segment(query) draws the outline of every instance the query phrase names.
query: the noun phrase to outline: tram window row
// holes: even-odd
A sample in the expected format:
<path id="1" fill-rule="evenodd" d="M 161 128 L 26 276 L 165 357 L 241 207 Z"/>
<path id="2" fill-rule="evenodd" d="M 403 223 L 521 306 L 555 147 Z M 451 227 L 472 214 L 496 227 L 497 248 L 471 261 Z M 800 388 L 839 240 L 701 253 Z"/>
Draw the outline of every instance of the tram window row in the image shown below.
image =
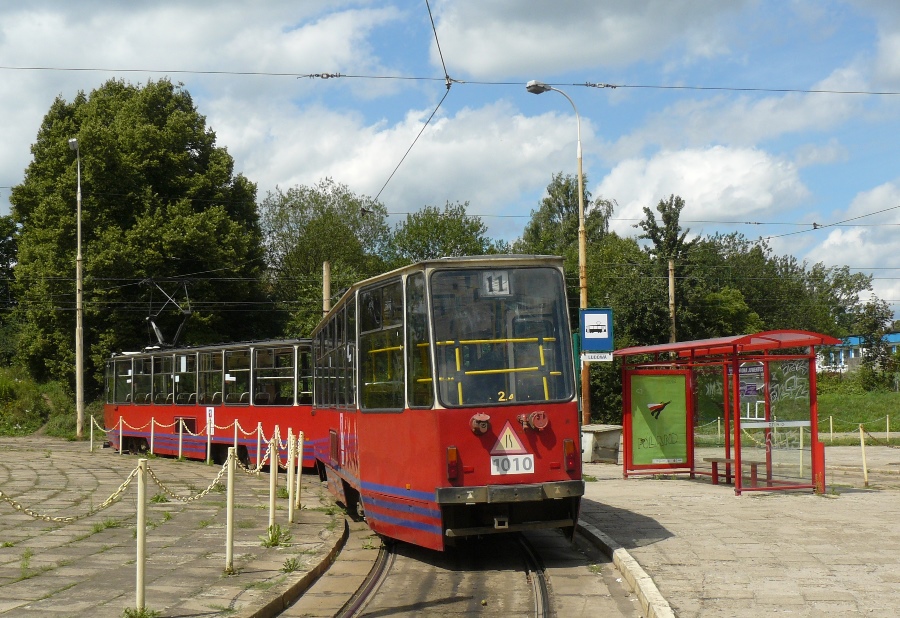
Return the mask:
<path id="1" fill-rule="evenodd" d="M 271 346 L 247 343 L 193 350 L 171 350 L 146 353 L 117 355 L 107 362 L 106 381 L 107 403 L 150 405 L 266 405 L 277 406 L 308 405 L 312 404 L 312 379 L 311 352 L 309 344 L 283 341 Z"/>

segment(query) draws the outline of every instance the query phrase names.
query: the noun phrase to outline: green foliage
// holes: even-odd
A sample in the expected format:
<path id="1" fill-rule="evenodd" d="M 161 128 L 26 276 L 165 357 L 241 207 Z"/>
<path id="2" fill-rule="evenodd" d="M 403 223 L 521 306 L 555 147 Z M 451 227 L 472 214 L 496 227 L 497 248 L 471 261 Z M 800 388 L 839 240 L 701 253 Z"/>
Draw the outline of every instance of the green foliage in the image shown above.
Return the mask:
<path id="1" fill-rule="evenodd" d="M 49 401 L 42 391 L 42 387 L 28 377 L 27 373 L 20 368 L 6 368 L 0 367 L 0 435 L 18 436 L 31 434 L 41 428 L 50 418 L 52 409 Z M 65 414 L 65 409 L 60 412 Z"/>
<path id="2" fill-rule="evenodd" d="M 296 558 L 289 558 L 284 561 L 281 571 L 287 573 L 295 572 L 303 568 L 302 561 Z"/>
<path id="3" fill-rule="evenodd" d="M 578 244 L 579 214 L 578 185 L 576 177 L 558 172 L 553 176 L 538 210 L 531 212 L 531 220 L 526 224 L 522 237 L 512 245 L 515 253 L 525 253 L 545 255 L 565 255 Z M 585 189 L 583 195 L 586 243 L 589 245 L 599 241 L 608 231 L 609 219 L 613 212 L 614 202 L 600 198 L 592 202 L 590 192 Z M 583 186 L 587 186 L 587 176 L 583 175 Z"/>
<path id="4" fill-rule="evenodd" d="M 685 240 L 690 229 L 682 229 L 679 222 L 681 212 L 685 206 L 684 200 L 678 196 L 671 195 L 667 200 L 660 200 L 656 207 L 661 216 L 661 222 L 658 223 L 654 214 L 648 206 L 643 207 L 645 218 L 634 226 L 644 230 L 638 239 L 650 239 L 652 245 L 649 249 L 650 254 L 662 260 L 679 259 L 689 250 L 694 242 Z"/>
<path id="5" fill-rule="evenodd" d="M 255 202 L 255 185 L 233 170 L 233 161 L 195 107 L 188 91 L 164 79 L 138 86 L 111 79 L 87 96 L 80 92 L 71 103 L 57 97 L 41 124 L 23 183 L 12 189 L 12 220 L 20 226 L 14 290 L 18 303 L 14 316 L 17 327 L 17 359 L 38 379 L 73 380 L 74 342 L 74 274 L 76 243 L 76 153 L 69 150 L 68 139 L 78 137 L 82 174 L 82 239 L 84 262 L 86 392 L 99 392 L 103 365 L 112 351 L 135 349 L 147 344 L 146 311 L 159 311 L 165 299 L 155 285 L 139 285 L 141 281 L 177 282 L 180 290 L 186 281 L 193 310 L 182 340 L 188 343 L 249 339 L 272 331 L 267 319 L 246 319 L 251 309 L 256 317 L 262 300 L 263 255 Z M 183 316 L 179 310 L 160 313 L 156 320 L 164 334 L 171 338 Z"/>
<path id="6" fill-rule="evenodd" d="M 408 214 L 405 221 L 398 224 L 395 228 L 389 254 L 389 262 L 396 267 L 420 261 L 449 256 L 482 255 L 498 252 L 497 247 L 486 235 L 487 227 L 479 217 L 467 215 L 468 203 L 460 204 L 452 204 L 448 202 L 442 211 L 436 207 L 427 206 L 415 213 Z"/>
<path id="7" fill-rule="evenodd" d="M 384 206 L 368 197 L 355 195 L 344 185 L 325 179 L 313 187 L 299 186 L 286 190 L 277 189 L 269 193 L 259 206 L 268 270 L 270 294 L 278 309 L 284 335 L 307 336 L 318 323 L 322 314 L 322 296 L 323 262 L 328 261 L 331 265 L 333 292 L 342 290 L 359 280 L 384 271 L 384 259 L 390 239 L 390 230 L 386 223 L 387 212 Z"/>

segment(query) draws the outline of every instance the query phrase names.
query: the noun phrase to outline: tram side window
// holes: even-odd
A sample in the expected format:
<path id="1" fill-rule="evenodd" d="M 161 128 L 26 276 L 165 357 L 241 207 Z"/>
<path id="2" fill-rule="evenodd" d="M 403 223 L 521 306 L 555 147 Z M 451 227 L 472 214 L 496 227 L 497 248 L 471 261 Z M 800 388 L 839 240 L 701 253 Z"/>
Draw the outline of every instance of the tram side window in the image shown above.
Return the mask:
<path id="1" fill-rule="evenodd" d="M 300 405 L 312 405 L 313 377 L 312 360 L 312 351 L 310 346 L 300 346 L 298 350 L 298 394 L 297 398 Z"/>
<path id="2" fill-rule="evenodd" d="M 433 383 L 431 367 L 431 348 L 427 320 L 427 312 L 424 274 L 418 273 L 408 277 L 406 288 L 407 350 L 407 375 L 408 396 L 411 407 L 431 407 L 434 400 Z"/>
<path id="3" fill-rule="evenodd" d="M 132 361 L 129 357 L 128 359 L 118 359 L 112 362 L 113 381 L 111 387 L 114 391 L 108 401 L 118 403 L 127 403 L 132 402 L 133 397 L 132 386 Z"/>
<path id="4" fill-rule="evenodd" d="M 402 409 L 404 405 L 403 322 L 403 301 L 402 282 L 397 281 L 360 293 L 360 327 L 359 350 L 361 367 L 360 372 L 360 401 L 362 409 Z"/>
<path id="5" fill-rule="evenodd" d="M 170 404 L 174 402 L 174 390 L 173 357 L 170 355 L 153 357 L 153 401 L 157 404 Z"/>
<path id="6" fill-rule="evenodd" d="M 264 349 L 256 350 L 253 396 L 255 405 L 292 405 L 294 401 L 294 348 L 289 346 L 284 348 Z"/>
<path id="7" fill-rule="evenodd" d="M 152 359 L 149 357 L 135 358 L 133 362 L 133 374 L 132 378 L 134 394 L 133 401 L 138 404 L 148 404 L 152 402 Z"/>
<path id="8" fill-rule="evenodd" d="M 354 299 L 346 304 L 346 319 L 347 347 L 343 352 L 347 365 L 346 371 L 344 377 L 344 381 L 348 407 L 354 407 L 356 404 L 355 374 L 356 370 L 356 303 Z"/>
<path id="9" fill-rule="evenodd" d="M 229 404 L 249 404 L 250 400 L 250 350 L 245 350 L 225 351 L 224 403 Z"/>
<path id="10" fill-rule="evenodd" d="M 325 337 L 325 329 L 322 329 L 317 335 L 314 344 L 314 352 L 316 359 L 314 367 L 314 377 L 315 385 L 314 389 L 316 405 L 323 406 L 325 401 L 325 347 L 324 343 Z"/>
<path id="11" fill-rule="evenodd" d="M 222 352 L 207 352 L 199 354 L 198 391 L 197 401 L 201 404 L 212 405 L 222 404 L 223 398 L 223 359 Z"/>
<path id="12" fill-rule="evenodd" d="M 178 354 L 175 358 L 175 400 L 176 404 L 186 405 L 195 404 L 197 394 L 196 383 L 197 379 L 196 366 L 196 354 Z"/>

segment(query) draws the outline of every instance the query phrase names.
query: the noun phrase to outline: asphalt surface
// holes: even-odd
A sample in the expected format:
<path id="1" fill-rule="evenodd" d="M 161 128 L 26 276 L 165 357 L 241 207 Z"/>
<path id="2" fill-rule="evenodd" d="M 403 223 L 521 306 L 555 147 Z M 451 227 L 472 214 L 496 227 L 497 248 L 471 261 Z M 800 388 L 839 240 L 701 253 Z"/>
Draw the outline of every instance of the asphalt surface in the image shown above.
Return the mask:
<path id="1" fill-rule="evenodd" d="M 707 477 L 695 479 L 645 476 L 623 479 L 621 465 L 585 464 L 587 482 L 581 517 L 584 531 L 611 554 L 626 580 L 633 583 L 648 616 L 756 616 L 785 613 L 794 616 L 900 616 L 900 450 L 887 447 L 866 447 L 870 487 L 864 488 L 860 447 L 827 447 L 826 452 L 826 494 L 818 497 L 807 491 L 745 493 L 737 498 L 729 485 L 712 485 Z M 99 448 L 90 454 L 88 444 L 35 436 L 0 440 L 0 616 L 117 617 L 136 605 L 135 478 L 121 492 L 119 488 L 137 466 L 138 457 Z M 225 493 L 219 486 L 207 491 L 219 475 L 220 466 L 150 457 L 147 464 L 161 485 L 148 478 L 145 608 L 167 617 L 272 616 L 303 593 L 330 564 L 348 536 L 342 515 L 316 477 L 303 476 L 302 508 L 289 525 L 286 498 L 277 499 L 276 523 L 292 536 L 277 547 L 263 547 L 269 513 L 269 478 L 240 472 L 236 475 L 234 574 L 226 574 Z M 105 507 L 104 501 L 120 492 L 120 499 Z M 277 485 L 287 485 L 284 473 Z"/>

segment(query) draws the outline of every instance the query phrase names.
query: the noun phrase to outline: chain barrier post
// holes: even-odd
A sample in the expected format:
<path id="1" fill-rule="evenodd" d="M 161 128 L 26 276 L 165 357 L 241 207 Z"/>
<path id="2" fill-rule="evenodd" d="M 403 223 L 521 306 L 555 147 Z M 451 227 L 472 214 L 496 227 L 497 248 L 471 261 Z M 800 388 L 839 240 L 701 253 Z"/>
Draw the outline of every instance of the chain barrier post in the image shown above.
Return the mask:
<path id="1" fill-rule="evenodd" d="M 235 451 L 235 456 L 237 456 L 237 452 L 239 443 L 239 423 L 236 419 L 234 422 L 234 444 L 233 444 Z"/>
<path id="2" fill-rule="evenodd" d="M 271 528 L 275 523 L 276 495 L 277 487 L 278 461 L 278 441 L 277 434 L 273 434 L 273 437 L 270 443 L 270 486 L 269 509 L 269 515 L 268 526 Z"/>
<path id="3" fill-rule="evenodd" d="M 864 429 L 863 424 L 859 424 L 859 429 L 861 450 L 862 460 L 864 479 L 864 487 L 869 488 L 867 465 L 866 461 L 865 448 L 865 444 Z"/>
<path id="4" fill-rule="evenodd" d="M 182 459 L 183 441 L 184 419 L 180 418 L 178 419 L 179 427 L 178 454 L 178 459 L 180 460 Z"/>
<path id="5" fill-rule="evenodd" d="M 262 422 L 260 421 L 257 426 L 257 469 L 261 468 L 262 462 L 262 454 L 261 456 L 262 449 L 263 433 L 262 426 Z"/>
<path id="6" fill-rule="evenodd" d="M 228 461 L 226 505 L 226 560 L 225 573 L 230 574 L 234 572 L 233 558 L 234 536 L 234 504 L 235 482 L 235 463 L 237 450 L 236 447 L 230 447 L 228 455 Z"/>
<path id="7" fill-rule="evenodd" d="M 302 486 L 301 482 L 302 476 L 302 467 L 304 444 L 304 432 L 300 431 L 297 438 L 297 461 L 296 476 L 295 507 L 298 511 L 301 507 L 301 490 Z"/>
<path id="8" fill-rule="evenodd" d="M 120 414 L 118 426 L 119 440 L 119 454 L 122 455 L 123 453 L 123 433 L 124 421 L 122 416 Z"/>
<path id="9" fill-rule="evenodd" d="M 137 508 L 136 536 L 137 540 L 136 571 L 136 608 L 139 612 L 144 609 L 145 597 L 145 563 L 146 541 L 146 481 L 147 459 L 139 459 L 138 467 Z"/>
<path id="10" fill-rule="evenodd" d="M 890 426 L 889 415 L 886 415 L 886 440 L 889 445 L 890 442 Z"/>
<path id="11" fill-rule="evenodd" d="M 150 454 L 154 454 L 155 440 L 155 417 L 151 417 L 150 426 Z"/>
<path id="12" fill-rule="evenodd" d="M 833 443 L 834 438 L 833 421 L 833 417 L 829 416 L 830 437 L 830 441 Z"/>
<path id="13" fill-rule="evenodd" d="M 94 423 L 95 423 L 93 414 L 90 417 L 90 453 L 93 453 L 94 449 L 94 444 L 93 446 L 94 441 L 93 436 L 94 438 Z"/>
<path id="14" fill-rule="evenodd" d="M 211 453 L 212 433 L 214 430 L 214 426 L 209 414 L 207 414 L 207 418 L 206 429 L 207 437 L 206 460 L 206 464 L 209 465 L 211 464 Z"/>
<path id="15" fill-rule="evenodd" d="M 293 429 L 289 427 L 288 434 L 288 440 L 287 449 L 288 453 L 287 460 L 287 476 L 288 500 L 288 523 L 294 523 L 294 490 L 295 468 L 295 447 L 293 435 Z"/>

